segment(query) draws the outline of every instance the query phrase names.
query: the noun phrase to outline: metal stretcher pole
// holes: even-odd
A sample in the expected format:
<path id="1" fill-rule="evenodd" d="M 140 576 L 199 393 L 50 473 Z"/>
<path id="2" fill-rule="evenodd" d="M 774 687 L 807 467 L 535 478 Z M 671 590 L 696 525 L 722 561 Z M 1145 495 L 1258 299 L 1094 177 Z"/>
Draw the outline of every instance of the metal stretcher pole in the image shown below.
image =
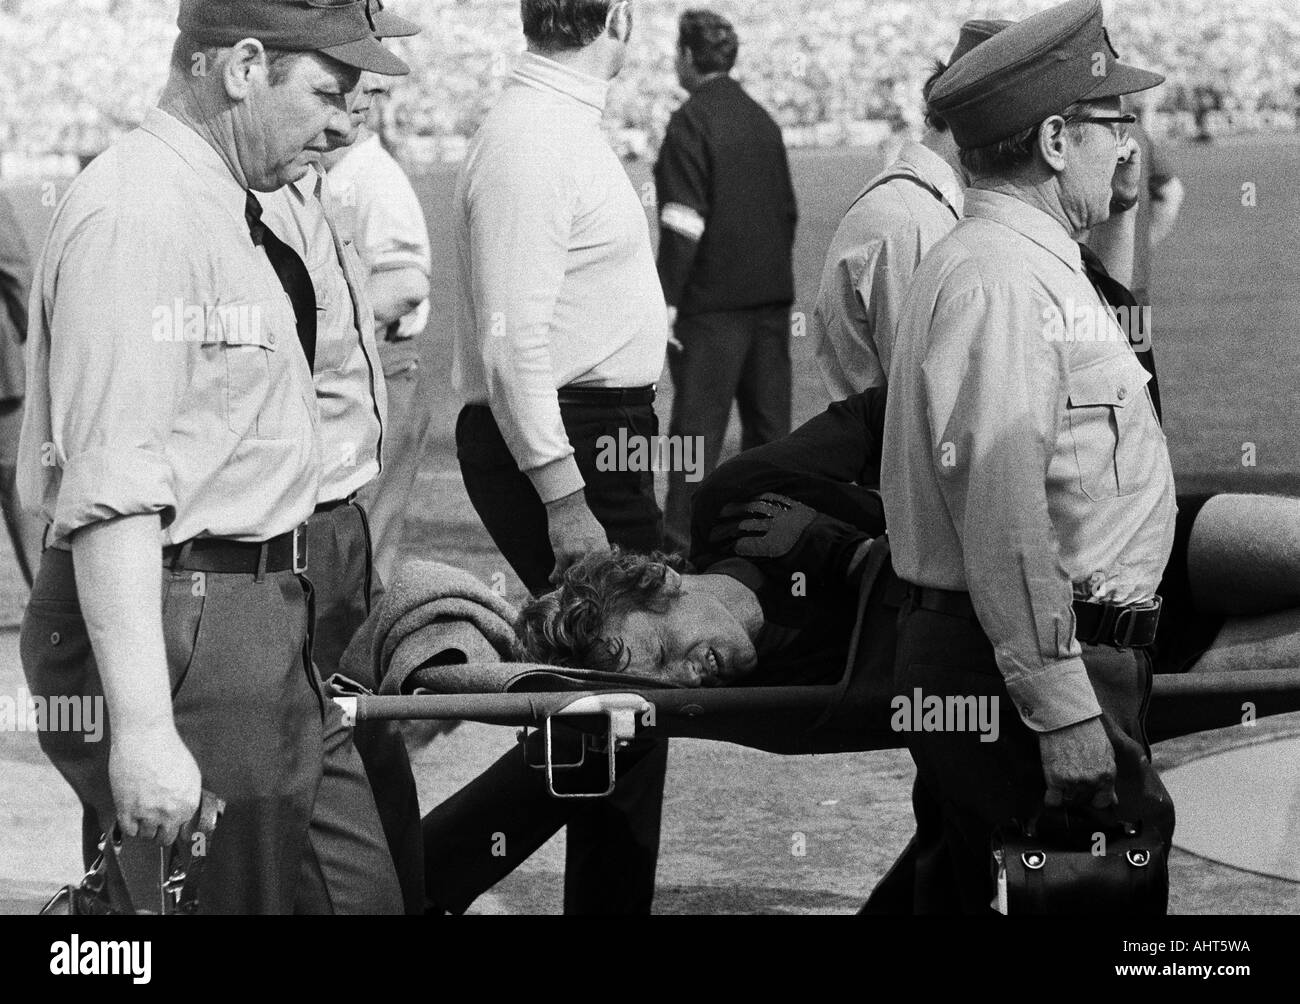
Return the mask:
<path id="1" fill-rule="evenodd" d="M 585 699 L 606 700 L 615 695 L 609 691 L 572 691 L 551 693 L 384 697 L 367 695 L 336 699 L 348 717 L 355 721 L 384 720 L 468 720 L 487 724 L 540 726 L 546 719 Z M 794 711 L 823 709 L 837 688 L 824 686 L 714 689 L 708 690 L 656 690 L 619 692 L 638 695 L 652 706 L 657 716 L 697 718 L 712 715 L 745 715 L 784 714 Z"/>

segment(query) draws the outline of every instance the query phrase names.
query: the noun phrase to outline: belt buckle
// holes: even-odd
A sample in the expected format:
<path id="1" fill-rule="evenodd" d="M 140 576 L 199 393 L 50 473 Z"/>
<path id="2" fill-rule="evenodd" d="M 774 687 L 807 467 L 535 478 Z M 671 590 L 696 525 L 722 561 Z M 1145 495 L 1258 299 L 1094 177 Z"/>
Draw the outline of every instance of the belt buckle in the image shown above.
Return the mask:
<path id="1" fill-rule="evenodd" d="M 299 575 L 305 574 L 308 569 L 308 541 L 305 523 L 294 528 L 292 532 L 292 569 L 294 574 Z"/>
<path id="2" fill-rule="evenodd" d="M 1133 638 L 1137 631 L 1139 615 L 1154 613 L 1158 616 L 1163 604 L 1161 597 L 1157 596 L 1151 600 L 1140 604 L 1127 606 L 1121 609 L 1116 617 L 1113 633 L 1113 643 L 1118 647 L 1126 648 L 1133 647 Z M 1126 614 L 1129 619 L 1126 624 L 1125 620 Z"/>
<path id="3" fill-rule="evenodd" d="M 1120 648 L 1132 648 L 1132 641 L 1137 625 L 1137 616 L 1139 611 L 1136 607 L 1130 606 L 1121 609 L 1117 615 L 1113 631 L 1113 643 Z M 1126 616 L 1128 618 L 1127 625 L 1125 620 Z"/>

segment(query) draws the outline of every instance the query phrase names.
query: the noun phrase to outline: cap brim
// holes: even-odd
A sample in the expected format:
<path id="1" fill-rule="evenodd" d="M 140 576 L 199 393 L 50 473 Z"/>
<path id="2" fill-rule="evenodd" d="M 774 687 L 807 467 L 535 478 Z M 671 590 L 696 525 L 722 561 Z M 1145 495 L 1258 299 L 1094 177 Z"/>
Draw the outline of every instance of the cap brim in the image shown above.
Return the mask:
<path id="1" fill-rule="evenodd" d="M 373 15 L 374 33 L 378 38 L 387 38 L 410 37 L 420 34 L 424 28 L 416 23 L 386 10 L 380 10 Z"/>
<path id="2" fill-rule="evenodd" d="M 383 46 L 372 36 L 352 42 L 316 50 L 348 66 L 386 76 L 403 76 L 410 73 L 410 68 L 406 63 Z"/>
<path id="3" fill-rule="evenodd" d="M 1164 83 L 1166 79 L 1163 75 L 1141 69 L 1122 63 L 1115 63 L 1111 73 L 1099 84 L 1096 89 L 1082 96 L 1079 100 L 1099 100 L 1104 98 L 1115 97 L 1146 90 Z"/>

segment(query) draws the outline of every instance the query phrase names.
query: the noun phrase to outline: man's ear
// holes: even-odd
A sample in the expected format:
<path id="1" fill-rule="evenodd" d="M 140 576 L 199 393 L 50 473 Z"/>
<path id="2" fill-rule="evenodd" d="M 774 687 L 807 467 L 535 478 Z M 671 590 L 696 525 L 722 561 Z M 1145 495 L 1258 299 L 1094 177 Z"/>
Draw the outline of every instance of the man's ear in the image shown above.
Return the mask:
<path id="1" fill-rule="evenodd" d="M 1039 153 L 1050 168 L 1057 173 L 1062 172 L 1066 165 L 1066 124 L 1063 116 L 1055 115 L 1045 120 L 1040 124 L 1037 143 Z"/>
<path id="2" fill-rule="evenodd" d="M 260 73 L 264 78 L 269 72 L 265 50 L 261 42 L 254 38 L 247 38 L 235 44 L 231 50 L 222 71 L 222 81 L 228 97 L 233 101 L 242 101 L 247 98 L 252 88 L 255 76 Z"/>
<path id="3" fill-rule="evenodd" d="M 618 0 L 610 9 L 608 24 L 608 33 L 617 41 L 625 44 L 629 42 L 632 29 L 632 7 L 629 0 Z"/>

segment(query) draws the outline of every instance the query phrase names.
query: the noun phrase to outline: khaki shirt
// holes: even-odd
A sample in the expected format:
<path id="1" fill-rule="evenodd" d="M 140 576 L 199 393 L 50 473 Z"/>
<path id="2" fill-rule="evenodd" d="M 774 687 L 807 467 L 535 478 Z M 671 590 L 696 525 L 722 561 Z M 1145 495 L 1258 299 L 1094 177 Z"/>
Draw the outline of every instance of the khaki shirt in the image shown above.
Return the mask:
<path id="1" fill-rule="evenodd" d="M 263 250 L 252 243 L 245 217 L 246 194 L 211 145 L 184 124 L 155 108 L 142 125 L 115 144 L 82 173 L 57 211 L 35 274 L 27 350 L 28 404 L 20 442 L 19 483 L 24 504 L 52 523 L 51 542 L 59 543 L 84 526 L 120 517 L 159 513 L 166 545 L 204 536 L 261 542 L 306 522 L 317 503 L 321 468 L 316 404 L 310 372 L 298 341 L 294 310 Z"/>
<path id="2" fill-rule="evenodd" d="M 930 192 L 911 182 L 894 179 L 868 191 L 853 204 L 836 230 L 827 255 L 812 319 L 812 331 L 818 364 L 833 401 L 887 384 L 898 317 L 913 276 L 924 254 L 956 225 L 954 213 Z M 963 208 L 963 193 L 957 175 L 944 159 L 918 142 L 905 143 L 897 158 L 869 186 L 886 175 L 906 174 L 938 188 L 959 215 Z"/>
<path id="3" fill-rule="evenodd" d="M 317 300 L 317 342 L 314 379 L 320 412 L 323 461 L 320 502 L 326 503 L 348 498 L 379 475 L 384 425 L 387 419 L 387 393 L 375 338 L 373 313 L 366 289 L 366 275 L 354 244 L 336 226 L 333 206 L 321 201 L 328 193 L 323 176 L 314 170 L 297 183 L 261 197 L 266 225 L 302 258 L 311 277 Z"/>
<path id="4" fill-rule="evenodd" d="M 1059 222 L 1016 198 L 986 191 L 967 190 L 964 220 L 925 257 L 906 299 L 895 344 L 883 452 L 882 485 L 895 567 L 900 577 L 915 585 L 968 591 L 1024 723 L 1038 732 L 1061 728 L 1101 713 L 1081 660 L 1071 601 L 1079 594 L 1123 604 L 1152 598 L 1171 552 L 1176 508 L 1168 449 L 1146 387 L 1149 377 L 1085 276 L 1078 247 Z"/>
<path id="5" fill-rule="evenodd" d="M 341 233 L 354 235 L 362 262 L 371 277 L 398 270 L 417 269 L 428 279 L 432 278 L 431 244 L 423 208 L 412 185 L 399 163 L 383 148 L 378 135 L 373 134 L 353 145 L 326 175 Z M 428 297 L 386 331 L 375 331 L 386 377 L 418 368 L 421 350 L 416 340 L 428 326 L 431 309 Z"/>

